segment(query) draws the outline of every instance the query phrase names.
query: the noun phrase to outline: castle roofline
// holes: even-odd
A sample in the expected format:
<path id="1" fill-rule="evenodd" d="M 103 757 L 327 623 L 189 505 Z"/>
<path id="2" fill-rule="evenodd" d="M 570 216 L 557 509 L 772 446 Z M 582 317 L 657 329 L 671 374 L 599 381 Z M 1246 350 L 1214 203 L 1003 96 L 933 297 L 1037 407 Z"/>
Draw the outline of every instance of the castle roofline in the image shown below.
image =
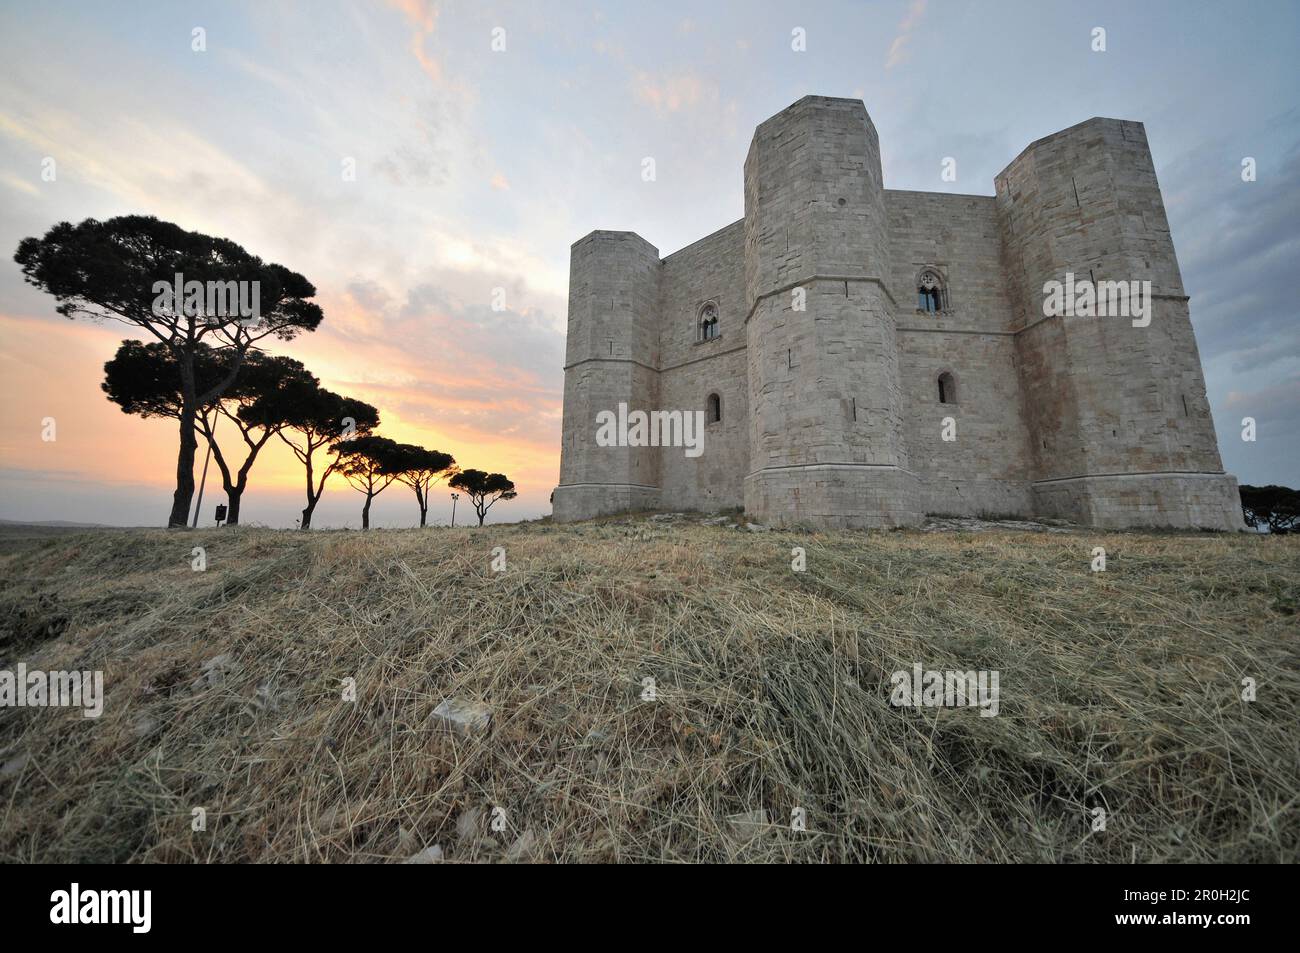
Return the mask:
<path id="1" fill-rule="evenodd" d="M 602 237 L 628 236 L 637 240 L 653 250 L 658 258 L 658 248 L 638 233 L 634 231 L 626 230 L 595 229 L 572 243 L 571 250 L 593 238 Z"/>
<path id="2" fill-rule="evenodd" d="M 1017 163 L 1027 154 L 1048 141 L 1071 134 L 1087 126 L 1097 123 L 1133 123 L 1144 128 L 1142 121 L 1095 116 L 1047 135 L 1034 140 L 1029 144 L 995 176 L 995 181 L 1003 177 L 1011 167 Z"/>
<path id="3" fill-rule="evenodd" d="M 743 216 L 741 218 L 717 229 L 677 249 L 669 254 L 664 256 L 662 260 L 666 262 L 668 259 L 688 250 L 694 246 L 715 237 L 726 230 L 743 224 L 745 220 Z"/>
<path id="4" fill-rule="evenodd" d="M 788 106 L 759 123 L 755 129 L 755 136 L 766 126 L 780 119 L 789 113 L 810 104 L 825 106 L 845 106 L 858 109 L 865 115 L 870 124 L 871 120 L 863 100 L 854 98 L 813 95 L 807 95 Z"/>
<path id="5" fill-rule="evenodd" d="M 962 193 L 932 190 L 898 189 L 886 188 L 881 190 L 886 194 L 927 195 L 943 196 L 949 198 L 966 198 L 994 201 L 997 196 L 975 193 Z"/>

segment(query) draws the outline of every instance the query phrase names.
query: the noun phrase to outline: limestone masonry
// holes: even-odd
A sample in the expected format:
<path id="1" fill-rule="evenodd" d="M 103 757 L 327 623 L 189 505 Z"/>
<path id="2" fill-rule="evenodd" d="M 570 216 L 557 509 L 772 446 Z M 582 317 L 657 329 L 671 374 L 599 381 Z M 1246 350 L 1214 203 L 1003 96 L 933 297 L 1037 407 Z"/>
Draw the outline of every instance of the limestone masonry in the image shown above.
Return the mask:
<path id="1" fill-rule="evenodd" d="M 752 520 L 777 526 L 886 527 L 914 524 L 927 514 L 1059 517 L 1102 527 L 1159 526 L 1242 529 L 1236 480 L 1224 473 L 1174 247 L 1142 123 L 1094 118 L 1032 144 L 996 178 L 994 197 L 884 189 L 877 133 L 861 101 L 809 96 L 758 126 L 744 165 L 745 217 L 662 260 L 653 245 L 632 232 L 594 231 L 572 247 L 560 484 L 553 495 L 554 517 L 563 522 L 631 509 L 711 510 L 742 507 Z M 1120 316 L 1044 316 L 1044 285 L 1070 273 L 1077 282 L 1150 282 L 1149 325 Z M 598 440 L 597 415 L 625 411 L 704 412 L 703 453 L 689 457 L 681 447 Z"/>

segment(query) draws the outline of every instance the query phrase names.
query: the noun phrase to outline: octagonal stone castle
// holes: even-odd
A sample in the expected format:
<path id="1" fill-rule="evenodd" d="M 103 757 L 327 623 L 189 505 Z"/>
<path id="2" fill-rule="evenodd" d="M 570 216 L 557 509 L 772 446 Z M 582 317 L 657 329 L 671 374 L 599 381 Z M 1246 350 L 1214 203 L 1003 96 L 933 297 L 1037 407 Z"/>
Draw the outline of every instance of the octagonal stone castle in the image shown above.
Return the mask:
<path id="1" fill-rule="evenodd" d="M 560 483 L 553 495 L 554 519 L 567 521 L 630 510 L 715 510 L 742 507 L 753 521 L 779 526 L 882 528 L 915 524 L 927 514 L 1055 517 L 1102 527 L 1159 526 L 1242 529 L 1237 482 L 1223 470 L 1182 281 L 1144 128 L 1140 122 L 1095 118 L 1034 142 L 995 179 L 995 196 L 885 190 L 877 134 L 861 100 L 808 96 L 757 127 L 744 167 L 745 217 L 667 257 L 634 232 L 595 231 L 572 246 Z M 1149 282 L 1147 325 L 1123 317 L 1045 316 L 1045 284 L 1080 280 Z M 623 410 L 704 412 L 702 452 L 598 439 L 598 415 L 618 413 Z"/>

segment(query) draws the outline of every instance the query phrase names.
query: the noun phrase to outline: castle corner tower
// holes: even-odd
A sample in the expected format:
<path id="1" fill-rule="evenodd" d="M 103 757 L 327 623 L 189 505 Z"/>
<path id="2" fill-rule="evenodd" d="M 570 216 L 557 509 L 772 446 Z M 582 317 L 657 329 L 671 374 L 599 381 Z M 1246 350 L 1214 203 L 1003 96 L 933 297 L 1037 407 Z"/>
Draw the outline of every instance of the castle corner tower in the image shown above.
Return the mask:
<path id="1" fill-rule="evenodd" d="M 918 522 L 916 477 L 908 471 L 903 429 L 894 308 L 884 277 L 887 269 L 887 230 L 877 133 L 861 101 L 808 96 L 757 127 L 745 165 L 745 280 L 749 312 L 746 327 L 749 375 L 750 457 L 744 492 L 746 512 L 759 521 L 776 525 L 882 528 Z"/>

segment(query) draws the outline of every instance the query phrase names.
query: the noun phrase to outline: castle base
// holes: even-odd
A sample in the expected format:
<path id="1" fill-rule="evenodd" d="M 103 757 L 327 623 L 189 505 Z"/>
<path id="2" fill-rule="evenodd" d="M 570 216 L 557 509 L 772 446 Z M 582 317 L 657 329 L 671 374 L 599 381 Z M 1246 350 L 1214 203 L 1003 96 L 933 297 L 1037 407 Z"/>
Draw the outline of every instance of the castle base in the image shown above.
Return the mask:
<path id="1" fill-rule="evenodd" d="M 919 507 L 919 492 L 915 475 L 893 466 L 836 464 L 816 464 L 768 469 L 747 476 L 744 483 L 746 515 L 758 522 L 779 527 L 806 526 L 820 528 L 885 529 L 919 524 L 923 516 Z"/>
<path id="2" fill-rule="evenodd" d="M 570 522 L 608 515 L 637 511 L 658 509 L 660 504 L 660 488 L 631 484 L 571 484 L 557 486 L 553 493 L 553 521 L 558 522 Z"/>
<path id="3" fill-rule="evenodd" d="M 1197 473 L 1150 473 L 1088 476 L 1036 482 L 1033 486 L 1036 515 L 1066 519 L 1099 528 L 1128 528 L 1153 527 L 1239 531 L 1245 529 L 1237 481 L 1232 475 Z"/>

